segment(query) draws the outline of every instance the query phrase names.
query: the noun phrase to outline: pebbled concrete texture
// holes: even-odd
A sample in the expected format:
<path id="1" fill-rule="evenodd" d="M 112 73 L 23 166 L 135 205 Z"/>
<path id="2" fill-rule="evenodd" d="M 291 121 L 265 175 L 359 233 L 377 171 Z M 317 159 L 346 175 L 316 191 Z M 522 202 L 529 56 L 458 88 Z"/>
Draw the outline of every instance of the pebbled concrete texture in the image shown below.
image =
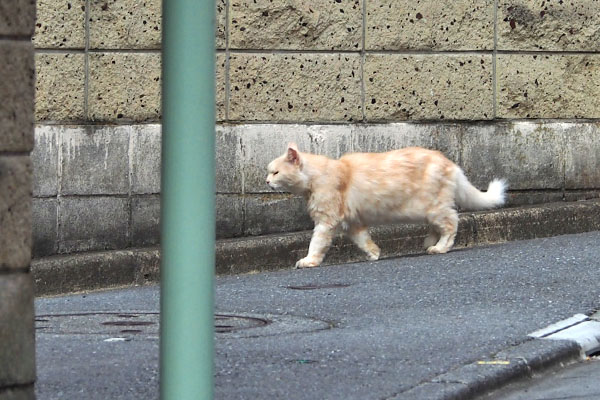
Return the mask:
<path id="1" fill-rule="evenodd" d="M 572 203 L 558 203 L 492 211 L 461 214 L 455 249 L 471 247 L 494 243 L 600 230 L 600 200 L 591 200 Z M 159 249 L 135 249 L 49 257 L 33 260 L 32 270 L 36 279 L 36 291 L 38 295 L 53 294 L 131 284 L 140 282 L 140 274 L 148 276 L 141 281 L 150 281 L 158 279 Z M 311 235 L 310 231 L 220 240 L 216 242 L 216 274 L 234 274 L 291 268 L 297 260 L 306 255 Z M 382 248 L 382 258 L 391 258 L 404 255 L 423 254 L 422 244 L 427 232 L 424 225 L 399 225 L 372 228 L 373 239 Z M 347 238 L 337 237 L 324 262 L 325 265 L 340 263 L 363 261 L 366 257 Z M 106 275 L 101 272 L 102 264 L 107 266 Z"/>

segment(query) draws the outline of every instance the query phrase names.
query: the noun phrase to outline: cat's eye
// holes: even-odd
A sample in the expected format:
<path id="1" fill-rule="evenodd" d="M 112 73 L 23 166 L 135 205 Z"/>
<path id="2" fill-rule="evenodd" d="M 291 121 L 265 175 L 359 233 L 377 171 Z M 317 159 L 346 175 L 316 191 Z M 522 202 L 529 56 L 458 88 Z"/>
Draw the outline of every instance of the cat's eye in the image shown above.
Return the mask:
<path id="1" fill-rule="evenodd" d="M 273 176 L 277 175 L 279 172 L 280 171 L 275 171 L 274 173 L 273 171 Z"/>

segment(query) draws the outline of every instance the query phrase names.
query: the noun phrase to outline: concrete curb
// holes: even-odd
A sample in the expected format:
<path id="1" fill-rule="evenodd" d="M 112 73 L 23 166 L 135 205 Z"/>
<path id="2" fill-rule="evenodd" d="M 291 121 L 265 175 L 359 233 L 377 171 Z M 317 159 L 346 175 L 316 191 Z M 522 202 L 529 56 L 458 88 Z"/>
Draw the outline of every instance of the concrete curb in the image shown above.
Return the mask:
<path id="1" fill-rule="evenodd" d="M 576 362 L 582 359 L 582 352 L 580 347 L 577 343 L 570 341 L 549 341 L 534 339 L 500 352 L 488 359 L 473 362 L 441 375 L 399 394 L 389 398 L 395 400 L 427 399 L 436 400 L 460 400 L 475 399 L 484 394 L 488 394 L 509 384 L 531 377 L 535 374 L 540 374 L 550 369 Z"/>
<path id="2" fill-rule="evenodd" d="M 569 203 L 555 203 L 474 213 L 461 213 L 455 248 L 464 248 L 516 240 L 521 240 L 600 230 L 600 199 Z M 47 257 L 34 260 L 31 267 L 34 275 L 37 295 L 49 295 L 119 286 L 157 282 L 159 275 L 159 252 L 157 248 L 147 248 L 85 253 Z M 234 274 L 291 268 L 297 259 L 305 257 L 312 232 L 304 231 L 286 234 L 219 240 L 216 246 L 216 274 Z M 382 248 L 382 258 L 386 258 L 423 253 L 422 243 L 426 235 L 426 227 L 419 225 L 378 226 L 372 230 L 374 240 Z M 366 258 L 348 239 L 337 237 L 325 261 L 325 265 L 362 261 Z"/>

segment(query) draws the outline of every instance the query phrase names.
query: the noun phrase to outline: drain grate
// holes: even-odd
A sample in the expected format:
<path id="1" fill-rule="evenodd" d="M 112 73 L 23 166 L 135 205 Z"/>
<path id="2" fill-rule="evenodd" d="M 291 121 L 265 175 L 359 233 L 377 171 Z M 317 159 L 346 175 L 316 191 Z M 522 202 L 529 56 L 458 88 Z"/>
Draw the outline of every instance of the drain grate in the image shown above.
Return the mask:
<path id="1" fill-rule="evenodd" d="M 286 288 L 294 290 L 313 290 L 322 289 L 341 288 L 345 288 L 351 286 L 351 284 L 341 283 L 333 283 L 331 284 L 311 284 L 295 286 L 296 285 L 286 286 L 285 285 Z"/>

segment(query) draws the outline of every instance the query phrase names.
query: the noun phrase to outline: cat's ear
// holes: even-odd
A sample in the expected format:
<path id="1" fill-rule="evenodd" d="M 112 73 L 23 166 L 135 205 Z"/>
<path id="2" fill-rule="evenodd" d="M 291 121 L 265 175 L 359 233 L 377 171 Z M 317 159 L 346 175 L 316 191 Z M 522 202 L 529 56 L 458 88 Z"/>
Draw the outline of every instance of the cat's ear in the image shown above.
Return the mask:
<path id="1" fill-rule="evenodd" d="M 295 165 L 300 165 L 300 158 L 299 153 L 297 149 L 297 147 L 294 143 L 290 143 L 288 147 L 287 154 L 287 161 Z"/>

